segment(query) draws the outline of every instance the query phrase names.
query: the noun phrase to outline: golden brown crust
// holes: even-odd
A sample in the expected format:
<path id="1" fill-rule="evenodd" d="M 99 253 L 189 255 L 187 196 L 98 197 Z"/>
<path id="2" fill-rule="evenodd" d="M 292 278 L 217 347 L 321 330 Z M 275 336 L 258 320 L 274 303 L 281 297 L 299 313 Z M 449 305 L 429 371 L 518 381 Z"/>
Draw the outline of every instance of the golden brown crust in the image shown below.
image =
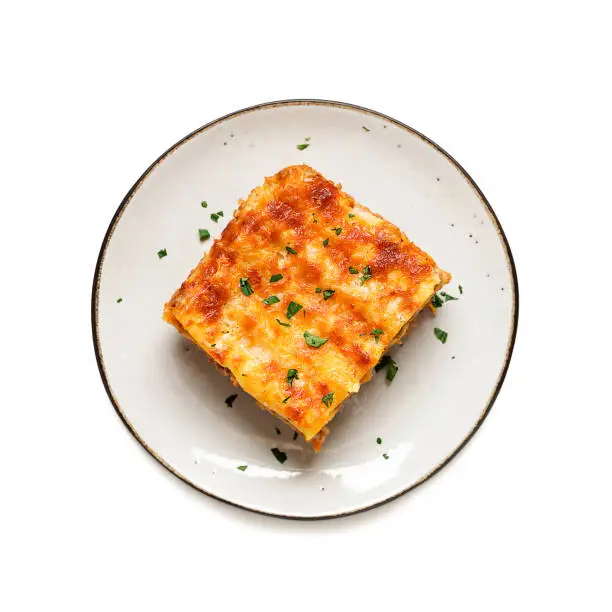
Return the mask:
<path id="1" fill-rule="evenodd" d="M 254 190 L 241 204 L 220 237 L 166 305 L 163 318 L 190 337 L 264 407 L 284 419 L 310 441 L 334 415 L 342 401 L 355 392 L 388 347 L 416 313 L 430 300 L 434 292 L 450 278 L 427 254 L 413 244 L 398 228 L 354 201 L 348 194 L 306 165 L 286 167 Z M 304 331 L 328 340 L 317 349 L 305 342 Z M 290 301 L 303 307 L 290 320 L 286 315 Z M 240 289 L 240 280 L 247 278 L 254 294 L 246 296 Z M 298 377 L 290 385 L 286 375 L 290 368 L 298 369 Z M 278 296 L 279 302 L 267 305 L 262 301 L 270 295 Z M 274 274 L 282 274 L 282 280 L 270 282 Z M 322 399 L 333 393 L 332 401 Z"/>

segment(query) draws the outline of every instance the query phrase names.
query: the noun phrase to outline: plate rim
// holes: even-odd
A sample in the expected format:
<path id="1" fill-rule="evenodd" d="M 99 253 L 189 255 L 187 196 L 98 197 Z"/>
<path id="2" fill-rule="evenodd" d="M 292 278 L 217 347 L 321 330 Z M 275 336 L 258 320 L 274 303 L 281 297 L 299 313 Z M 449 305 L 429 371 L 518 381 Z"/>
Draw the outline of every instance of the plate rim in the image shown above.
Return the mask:
<path id="1" fill-rule="evenodd" d="M 186 135 L 171 146 L 146 169 L 127 192 L 113 216 L 105 233 L 97 258 L 93 279 L 91 299 L 91 322 L 93 346 L 99 373 L 108 397 L 117 415 L 138 443 L 160 464 L 180 480 L 201 493 L 237 508 L 276 518 L 307 521 L 338 518 L 358 514 L 384 505 L 415 489 L 437 474 L 457 456 L 475 435 L 490 412 L 503 385 L 513 353 L 517 334 L 519 314 L 519 290 L 516 266 L 508 240 L 496 214 L 483 192 L 462 165 L 442 147 L 414 128 L 383 113 L 356 104 L 323 99 L 286 99 L 260 103 L 231 112 L 205 124 Z M 226 121 L 251 112 L 287 106 L 311 106 L 331 107 L 354 111 L 381 119 L 413 134 L 432 147 L 449 161 L 461 173 L 478 196 L 492 220 L 505 252 L 507 263 L 511 273 L 513 301 L 512 329 L 506 349 L 506 355 L 495 386 L 481 414 L 467 435 L 453 451 L 419 480 L 402 490 L 379 501 L 345 511 L 315 515 L 286 514 L 255 508 L 226 499 L 199 486 L 175 469 L 142 439 L 123 411 L 113 394 L 107 377 L 99 341 L 98 308 L 100 282 L 106 251 L 118 222 L 135 194 L 154 169 L 176 150 L 196 136 Z"/>

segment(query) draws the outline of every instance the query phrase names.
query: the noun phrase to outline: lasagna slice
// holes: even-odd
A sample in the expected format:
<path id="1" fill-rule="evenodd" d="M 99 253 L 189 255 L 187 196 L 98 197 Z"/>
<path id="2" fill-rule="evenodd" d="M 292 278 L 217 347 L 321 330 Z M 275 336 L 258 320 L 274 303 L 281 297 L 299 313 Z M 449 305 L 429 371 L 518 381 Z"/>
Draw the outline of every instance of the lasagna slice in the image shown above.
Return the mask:
<path id="1" fill-rule="evenodd" d="M 255 398 L 259 406 L 279 417 L 319 450 L 328 432 L 326 427 L 345 399 L 358 392 L 386 350 L 406 333 L 414 318 L 450 278 L 429 255 L 413 244 L 398 228 L 355 201 L 348 193 L 305 164 L 288 167 L 268 178 L 242 202 L 221 235 L 165 306 L 163 317 L 207 353 L 210 359 L 240 387 Z"/>

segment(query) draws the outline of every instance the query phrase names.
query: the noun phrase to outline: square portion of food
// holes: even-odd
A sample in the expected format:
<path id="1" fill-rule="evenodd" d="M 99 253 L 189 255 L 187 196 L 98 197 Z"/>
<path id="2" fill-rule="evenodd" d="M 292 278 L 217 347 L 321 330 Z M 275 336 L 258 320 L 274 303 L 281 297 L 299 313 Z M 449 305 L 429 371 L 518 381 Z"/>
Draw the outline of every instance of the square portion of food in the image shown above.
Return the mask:
<path id="1" fill-rule="evenodd" d="M 326 426 L 345 399 L 359 390 L 390 345 L 399 341 L 418 312 L 450 278 L 428 255 L 412 243 L 398 228 L 356 202 L 350 195 L 307 165 L 288 166 L 253 190 L 246 201 L 240 201 L 231 222 L 165 306 L 164 319 L 196 343 L 235 383 L 254 397 L 260 406 L 276 415 L 304 436 L 318 450 L 327 432 Z"/>

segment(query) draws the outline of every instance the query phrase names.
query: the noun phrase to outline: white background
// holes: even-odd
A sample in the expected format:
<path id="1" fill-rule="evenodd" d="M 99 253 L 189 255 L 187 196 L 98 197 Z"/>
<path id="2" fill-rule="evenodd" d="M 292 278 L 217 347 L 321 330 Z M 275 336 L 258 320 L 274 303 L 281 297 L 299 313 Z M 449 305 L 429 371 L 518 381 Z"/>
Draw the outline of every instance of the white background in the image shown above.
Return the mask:
<path id="1" fill-rule="evenodd" d="M 605 2 L 286 2 L 217 3 L 31 2 L 4 4 L 0 21 L 1 83 L 0 271 L 2 292 L 0 470 L 0 610 L 471 610 L 610 610 L 612 405 L 608 383 L 612 374 L 610 266 L 611 153 L 610 31 Z M 464 165 L 488 197 L 508 235 L 518 267 L 521 301 L 518 340 L 506 382 L 488 419 L 467 448 L 433 480 L 389 505 L 354 517 L 314 523 L 283 521 L 237 510 L 193 491 L 166 472 L 138 446 L 114 413 L 99 380 L 90 334 L 90 289 L 98 249 L 110 219 L 127 190 L 153 159 L 189 131 L 223 114 L 258 102 L 297 97 L 337 99 L 373 108 L 408 123 L 442 145 Z"/>

